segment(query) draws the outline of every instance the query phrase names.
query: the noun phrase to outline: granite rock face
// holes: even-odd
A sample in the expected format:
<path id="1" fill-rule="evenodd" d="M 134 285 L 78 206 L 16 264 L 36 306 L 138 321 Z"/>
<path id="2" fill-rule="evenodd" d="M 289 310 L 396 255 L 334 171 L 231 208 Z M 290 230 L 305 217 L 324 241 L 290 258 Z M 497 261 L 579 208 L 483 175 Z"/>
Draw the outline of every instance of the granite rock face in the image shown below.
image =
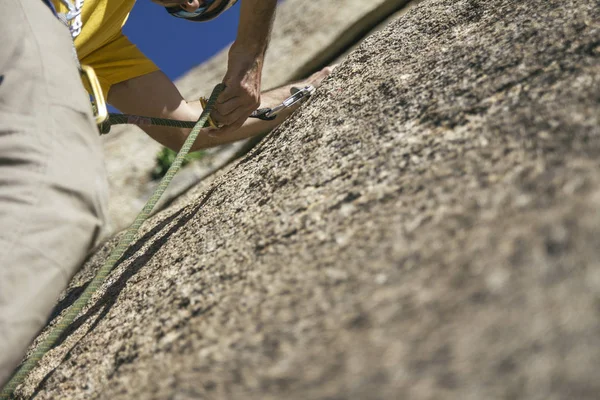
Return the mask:
<path id="1" fill-rule="evenodd" d="M 184 199 L 150 220 L 126 260 L 117 267 L 106 286 L 66 338 L 43 361 L 20 390 L 21 396 L 36 392 L 36 399 L 441 399 L 596 399 L 599 392 L 600 340 L 600 8 L 596 0 L 428 0 L 371 37 L 349 56 L 302 109 L 237 163 L 199 185 Z M 90 260 L 74 281 L 61 307 L 88 281 L 115 242 L 111 242 Z"/>

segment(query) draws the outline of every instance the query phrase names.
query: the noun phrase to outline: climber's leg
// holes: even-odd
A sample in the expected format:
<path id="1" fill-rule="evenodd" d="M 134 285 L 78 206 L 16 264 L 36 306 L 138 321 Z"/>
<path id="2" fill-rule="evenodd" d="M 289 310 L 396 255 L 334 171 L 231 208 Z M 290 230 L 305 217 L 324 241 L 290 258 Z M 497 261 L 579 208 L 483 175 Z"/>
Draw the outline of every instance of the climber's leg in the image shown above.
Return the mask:
<path id="1" fill-rule="evenodd" d="M 88 97 L 82 86 L 73 56 L 69 31 L 54 16 L 41 0 L 1 0 L 0 5 L 0 129 L 0 385 L 5 383 L 24 355 L 29 344 L 45 323 L 59 295 L 91 249 L 101 238 L 106 208 L 107 187 L 100 142 L 91 114 Z"/>

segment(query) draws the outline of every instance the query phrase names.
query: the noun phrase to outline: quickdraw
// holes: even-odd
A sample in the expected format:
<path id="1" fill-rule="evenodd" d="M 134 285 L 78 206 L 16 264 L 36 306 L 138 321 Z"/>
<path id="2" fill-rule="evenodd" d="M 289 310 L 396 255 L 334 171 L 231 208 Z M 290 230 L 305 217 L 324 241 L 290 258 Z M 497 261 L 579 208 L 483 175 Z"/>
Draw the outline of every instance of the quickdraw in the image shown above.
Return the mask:
<path id="1" fill-rule="evenodd" d="M 286 99 L 279 105 L 273 108 L 265 108 L 259 109 L 253 112 L 250 117 L 254 118 L 258 118 L 264 120 L 271 120 L 275 119 L 278 114 L 285 109 L 290 107 L 300 102 L 305 100 L 312 95 L 315 90 L 313 86 L 309 85 L 301 88 L 292 87 L 291 92 L 291 96 Z"/>

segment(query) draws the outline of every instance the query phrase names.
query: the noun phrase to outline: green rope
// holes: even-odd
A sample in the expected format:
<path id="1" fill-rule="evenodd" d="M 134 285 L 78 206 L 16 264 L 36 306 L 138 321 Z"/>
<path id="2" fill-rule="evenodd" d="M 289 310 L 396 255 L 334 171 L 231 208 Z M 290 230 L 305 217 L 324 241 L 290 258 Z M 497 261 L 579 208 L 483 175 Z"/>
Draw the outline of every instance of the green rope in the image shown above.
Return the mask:
<path id="1" fill-rule="evenodd" d="M 201 129 L 205 124 L 218 96 L 225 88 L 225 84 L 219 84 L 214 88 L 207 105 L 199 119 L 194 125 L 193 129 L 177 155 L 175 160 L 142 210 L 128 229 L 99 271 L 80 296 L 67 311 L 64 317 L 52 330 L 47 337 L 35 350 L 12 377 L 2 390 L 0 400 L 9 400 L 17 387 L 22 383 L 30 371 L 36 366 L 39 361 L 53 346 L 86 305 L 95 292 L 99 289 L 117 262 L 122 256 L 133 240 L 143 222 L 147 219 L 154 207 L 181 166 L 184 158 L 191 148 Z"/>
<path id="2" fill-rule="evenodd" d="M 108 119 L 106 121 L 99 125 L 100 133 L 103 134 L 109 133 L 112 125 L 123 124 L 148 125 L 153 125 L 183 128 L 192 128 L 196 125 L 196 121 L 185 121 L 163 118 L 149 117 L 127 114 L 109 113 Z M 205 123 L 206 128 L 211 124 Z"/>

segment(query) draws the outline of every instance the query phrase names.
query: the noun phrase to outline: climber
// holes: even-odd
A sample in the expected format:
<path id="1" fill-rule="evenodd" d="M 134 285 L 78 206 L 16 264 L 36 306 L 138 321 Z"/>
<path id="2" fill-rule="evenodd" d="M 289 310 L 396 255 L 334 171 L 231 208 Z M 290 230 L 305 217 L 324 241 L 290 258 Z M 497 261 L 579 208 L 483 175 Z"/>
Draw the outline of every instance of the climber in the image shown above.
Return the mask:
<path id="1" fill-rule="evenodd" d="M 100 141 L 89 103 L 89 97 L 82 85 L 73 51 L 74 43 L 79 61 L 94 68 L 103 92 L 109 103 L 126 113 L 195 121 L 202 111 L 198 101 L 186 102 L 171 81 L 123 35 L 121 30 L 136 0 L 74 0 L 72 4 L 69 0 L 1 0 L 0 5 L 0 35 L 4 43 L 0 47 L 0 386 L 5 383 L 25 353 L 27 347 L 44 324 L 61 291 L 92 249 L 104 239 L 107 214 L 107 184 Z M 289 94 L 290 85 L 261 94 L 261 72 L 277 0 L 242 0 L 238 36 L 229 51 L 228 68 L 223 80 L 227 87 L 218 99 L 212 117 L 222 128 L 205 130 L 199 137 L 193 150 L 233 141 L 263 132 L 279 124 L 291 111 L 287 110 L 273 121 L 245 120 L 255 108 L 281 103 Z M 154 0 L 176 18 L 204 21 L 215 17 L 233 5 L 237 0 L 167 1 Z M 166 146 L 178 151 L 190 129 L 145 127 L 147 134 Z M 324 69 L 297 85 L 318 85 L 332 70 Z M 66 16 L 68 28 L 54 16 L 53 10 Z"/>
<path id="2" fill-rule="evenodd" d="M 115 23 L 108 30 L 105 22 L 101 20 L 108 11 L 97 11 L 97 7 L 84 8 L 81 14 L 84 20 L 83 30 L 79 28 L 79 23 L 75 19 L 71 26 L 81 63 L 89 65 L 95 69 L 107 101 L 123 113 L 190 121 L 197 119 L 202 110 L 199 100 L 185 101 L 176 87 L 156 65 L 146 57 L 122 34 L 120 27 L 124 22 L 133 4 L 133 0 L 113 2 L 111 18 Z M 237 38 L 229 50 L 228 70 L 222 81 L 228 86 L 219 98 L 215 109 L 211 115 L 216 122 L 224 126 L 216 132 L 200 136 L 191 151 L 227 143 L 252 136 L 272 129 L 286 118 L 291 110 L 280 115 L 275 121 L 267 122 L 246 119 L 257 108 L 279 103 L 290 94 L 290 85 L 260 94 L 261 72 L 276 4 L 276 0 L 243 0 L 241 4 L 241 14 Z M 199 22 L 211 20 L 235 4 L 238 0 L 203 0 L 174 1 L 152 0 L 158 4 L 165 6 L 167 12 L 174 17 Z M 144 131 L 161 144 L 174 150 L 179 150 L 190 130 L 153 126 L 140 126 Z M 332 70 L 328 68 L 310 78 L 308 83 L 316 85 Z M 86 0 L 85 4 L 103 2 L 112 5 L 112 0 Z M 58 3 L 58 12 L 68 12 L 67 6 Z"/>

